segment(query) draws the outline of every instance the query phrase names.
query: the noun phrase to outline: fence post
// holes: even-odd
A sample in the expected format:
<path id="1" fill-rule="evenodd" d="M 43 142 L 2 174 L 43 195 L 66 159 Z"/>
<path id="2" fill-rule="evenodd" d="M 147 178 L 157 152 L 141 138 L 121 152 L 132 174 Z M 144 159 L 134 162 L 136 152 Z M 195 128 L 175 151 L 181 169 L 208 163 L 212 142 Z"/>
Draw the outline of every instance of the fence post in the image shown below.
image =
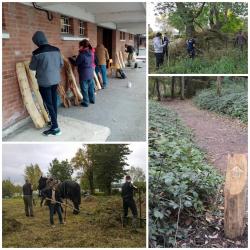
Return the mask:
<path id="1" fill-rule="evenodd" d="M 224 193 L 224 231 L 227 238 L 234 239 L 242 235 L 243 235 L 245 227 L 245 218 L 247 186 L 247 160 L 246 155 L 242 154 L 228 154 L 228 160 Z"/>

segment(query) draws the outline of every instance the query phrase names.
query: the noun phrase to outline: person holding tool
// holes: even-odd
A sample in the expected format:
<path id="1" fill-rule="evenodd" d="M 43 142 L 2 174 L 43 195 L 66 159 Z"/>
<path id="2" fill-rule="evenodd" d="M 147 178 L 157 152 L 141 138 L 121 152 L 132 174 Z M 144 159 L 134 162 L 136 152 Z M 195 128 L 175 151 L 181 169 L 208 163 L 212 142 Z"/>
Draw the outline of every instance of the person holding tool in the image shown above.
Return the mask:
<path id="1" fill-rule="evenodd" d="M 47 205 L 48 205 L 50 213 L 50 225 L 53 227 L 55 227 L 54 222 L 54 213 L 57 213 L 58 215 L 59 220 L 60 224 L 65 224 L 64 220 L 63 222 L 62 214 L 61 203 L 63 203 L 60 193 L 57 189 L 57 185 L 56 184 L 52 186 L 52 187 L 45 190 L 44 190 L 42 195 L 45 197 Z"/>
<path id="2" fill-rule="evenodd" d="M 136 205 L 133 197 L 134 195 L 134 191 L 138 189 L 137 187 L 133 185 L 131 181 L 131 178 L 128 174 L 125 178 L 125 182 L 122 186 L 122 191 L 121 195 L 123 200 L 123 219 L 127 224 L 128 218 L 128 209 L 130 208 L 131 211 L 133 216 L 132 225 L 133 228 L 136 229 L 136 223 L 138 214 Z"/>

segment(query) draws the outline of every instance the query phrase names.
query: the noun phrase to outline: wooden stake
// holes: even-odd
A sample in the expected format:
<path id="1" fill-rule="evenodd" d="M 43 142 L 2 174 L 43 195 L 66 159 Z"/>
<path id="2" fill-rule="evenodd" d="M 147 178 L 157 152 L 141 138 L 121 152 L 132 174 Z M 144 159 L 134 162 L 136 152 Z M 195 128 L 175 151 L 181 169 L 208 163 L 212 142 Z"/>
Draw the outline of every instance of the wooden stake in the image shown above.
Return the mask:
<path id="1" fill-rule="evenodd" d="M 224 194 L 225 203 L 224 208 L 224 229 L 226 237 L 233 239 L 243 235 L 245 227 L 246 194 L 247 194 L 247 160 L 246 155 L 242 154 L 232 154 L 228 156 L 228 161 Z"/>

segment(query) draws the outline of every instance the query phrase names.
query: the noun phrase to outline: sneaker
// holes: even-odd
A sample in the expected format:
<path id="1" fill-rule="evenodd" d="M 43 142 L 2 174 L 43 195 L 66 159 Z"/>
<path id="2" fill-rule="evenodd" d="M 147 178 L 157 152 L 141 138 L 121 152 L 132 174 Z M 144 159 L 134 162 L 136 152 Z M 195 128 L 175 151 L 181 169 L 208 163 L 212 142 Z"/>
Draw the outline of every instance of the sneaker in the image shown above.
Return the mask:
<path id="1" fill-rule="evenodd" d="M 82 103 L 80 104 L 84 107 L 88 107 L 88 105 L 84 103 Z"/>
<path id="2" fill-rule="evenodd" d="M 91 104 L 95 104 L 95 102 L 94 101 L 90 101 Z"/>
<path id="3" fill-rule="evenodd" d="M 55 225 L 53 224 L 50 225 L 52 226 L 50 227 L 55 228 Z"/>
<path id="4" fill-rule="evenodd" d="M 43 135 L 48 136 L 56 136 L 61 135 L 61 132 L 59 128 L 55 128 L 57 129 L 50 129 L 43 132 Z"/>

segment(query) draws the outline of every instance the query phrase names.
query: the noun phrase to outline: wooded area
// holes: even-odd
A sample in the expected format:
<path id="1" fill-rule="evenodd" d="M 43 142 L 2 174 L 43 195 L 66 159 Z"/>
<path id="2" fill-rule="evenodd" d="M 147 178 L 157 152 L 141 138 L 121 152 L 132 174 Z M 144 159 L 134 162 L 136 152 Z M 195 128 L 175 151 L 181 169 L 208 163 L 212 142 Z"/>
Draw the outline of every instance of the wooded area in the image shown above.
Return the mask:
<path id="1" fill-rule="evenodd" d="M 149 60 L 150 73 L 205 73 L 247 73 L 247 59 L 248 15 L 247 17 L 248 9 L 247 3 L 241 2 L 234 3 L 230 2 L 214 2 L 210 3 L 206 2 L 187 2 L 157 2 L 150 11 L 154 12 L 156 19 L 155 23 L 162 35 L 167 37 L 169 41 L 168 46 L 168 54 L 159 70 L 155 70 L 154 50 L 152 40 L 150 49 Z M 193 59 L 189 58 L 186 47 L 186 43 L 188 39 L 195 39 L 195 48 L 194 46 L 195 55 Z M 156 35 L 156 31 L 149 27 L 149 39 L 153 39 Z"/>

